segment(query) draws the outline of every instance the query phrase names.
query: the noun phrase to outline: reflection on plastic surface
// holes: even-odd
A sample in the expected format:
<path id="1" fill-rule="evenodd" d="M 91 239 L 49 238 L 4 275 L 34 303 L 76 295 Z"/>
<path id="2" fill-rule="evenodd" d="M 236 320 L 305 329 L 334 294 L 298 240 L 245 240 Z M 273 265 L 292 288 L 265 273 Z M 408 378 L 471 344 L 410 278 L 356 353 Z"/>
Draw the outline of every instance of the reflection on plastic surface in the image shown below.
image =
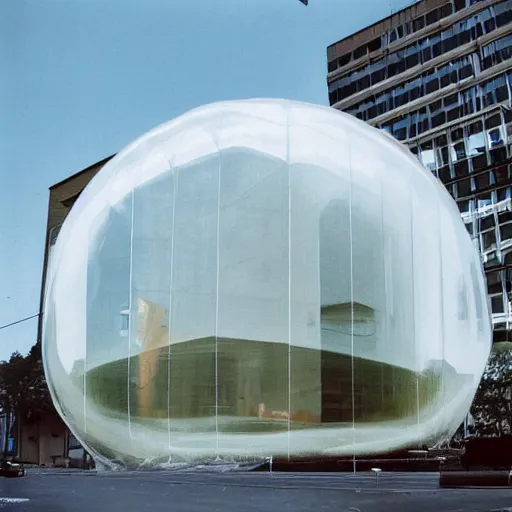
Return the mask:
<path id="1" fill-rule="evenodd" d="M 102 169 L 79 198 L 61 230 L 53 252 L 46 290 L 44 356 L 47 378 L 57 408 L 74 433 L 98 459 L 127 465 L 171 461 L 244 460 L 270 456 L 354 455 L 381 452 L 421 442 L 433 442 L 453 433 L 467 412 L 489 353 L 491 336 L 488 306 L 480 262 L 454 203 L 442 185 L 399 142 L 352 117 L 329 108 L 281 100 L 251 100 L 213 104 L 192 111 L 151 131 L 122 151 Z"/>

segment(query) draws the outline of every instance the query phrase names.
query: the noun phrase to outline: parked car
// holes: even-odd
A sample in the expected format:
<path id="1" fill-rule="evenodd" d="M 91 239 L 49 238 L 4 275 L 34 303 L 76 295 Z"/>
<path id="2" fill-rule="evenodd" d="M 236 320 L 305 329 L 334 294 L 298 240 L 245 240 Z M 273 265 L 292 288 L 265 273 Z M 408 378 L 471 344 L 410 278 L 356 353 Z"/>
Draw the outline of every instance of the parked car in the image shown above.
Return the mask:
<path id="1" fill-rule="evenodd" d="M 0 476 L 12 478 L 22 477 L 25 476 L 25 470 L 23 464 L 22 464 L 7 460 L 3 460 L 0 465 Z"/>

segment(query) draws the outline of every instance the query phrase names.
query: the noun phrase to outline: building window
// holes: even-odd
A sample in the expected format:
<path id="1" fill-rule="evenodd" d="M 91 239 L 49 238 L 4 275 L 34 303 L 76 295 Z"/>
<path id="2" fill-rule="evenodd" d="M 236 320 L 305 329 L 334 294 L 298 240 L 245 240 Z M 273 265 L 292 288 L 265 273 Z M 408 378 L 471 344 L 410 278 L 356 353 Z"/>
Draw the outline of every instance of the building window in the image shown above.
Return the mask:
<path id="1" fill-rule="evenodd" d="M 491 296 L 491 304 L 492 312 L 493 314 L 497 314 L 504 313 L 505 309 L 503 300 L 503 296 L 504 295 L 500 294 L 499 295 Z"/>
<path id="2" fill-rule="evenodd" d="M 503 241 L 507 240 L 512 239 L 512 223 L 506 223 L 508 224 L 501 225 L 500 228 L 500 232 L 501 240 Z"/>
<path id="3" fill-rule="evenodd" d="M 458 193 L 456 196 L 460 198 L 465 197 L 471 195 L 471 181 L 469 178 L 459 182 L 456 184 Z"/>
<path id="4" fill-rule="evenodd" d="M 485 153 L 485 137 L 483 131 L 483 126 L 481 121 L 473 123 L 468 126 L 468 155 L 473 156 Z"/>

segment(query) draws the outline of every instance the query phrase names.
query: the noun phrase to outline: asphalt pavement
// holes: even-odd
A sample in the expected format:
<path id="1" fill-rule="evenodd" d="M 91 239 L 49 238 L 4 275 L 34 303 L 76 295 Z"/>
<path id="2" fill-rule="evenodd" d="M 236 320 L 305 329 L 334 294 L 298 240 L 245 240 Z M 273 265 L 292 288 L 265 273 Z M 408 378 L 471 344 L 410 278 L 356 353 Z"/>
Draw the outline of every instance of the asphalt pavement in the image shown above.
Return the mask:
<path id="1" fill-rule="evenodd" d="M 26 477 L 17 479 L 0 478 L 0 510 L 19 512 L 80 512 L 91 511 L 126 512 L 146 510 L 185 512 L 293 511 L 380 512 L 400 511 L 429 512 L 483 512 L 508 510 L 512 512 L 512 489 L 439 489 L 439 475 L 435 473 L 382 473 L 378 483 L 373 473 L 264 473 L 233 471 L 227 472 L 204 470 L 171 471 L 105 472 L 28 468 Z"/>

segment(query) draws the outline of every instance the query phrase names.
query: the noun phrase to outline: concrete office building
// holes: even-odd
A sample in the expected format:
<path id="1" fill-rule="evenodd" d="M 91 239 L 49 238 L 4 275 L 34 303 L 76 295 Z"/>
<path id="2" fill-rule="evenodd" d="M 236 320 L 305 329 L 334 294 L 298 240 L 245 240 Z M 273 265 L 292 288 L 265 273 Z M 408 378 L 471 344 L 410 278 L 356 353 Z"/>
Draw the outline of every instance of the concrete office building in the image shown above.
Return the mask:
<path id="1" fill-rule="evenodd" d="M 328 83 L 330 104 L 390 133 L 409 147 L 418 157 L 444 184 L 457 203 L 466 226 L 480 252 L 486 273 L 492 311 L 495 343 L 512 339 L 511 285 L 512 274 L 512 0 L 422 0 L 328 47 Z"/>

